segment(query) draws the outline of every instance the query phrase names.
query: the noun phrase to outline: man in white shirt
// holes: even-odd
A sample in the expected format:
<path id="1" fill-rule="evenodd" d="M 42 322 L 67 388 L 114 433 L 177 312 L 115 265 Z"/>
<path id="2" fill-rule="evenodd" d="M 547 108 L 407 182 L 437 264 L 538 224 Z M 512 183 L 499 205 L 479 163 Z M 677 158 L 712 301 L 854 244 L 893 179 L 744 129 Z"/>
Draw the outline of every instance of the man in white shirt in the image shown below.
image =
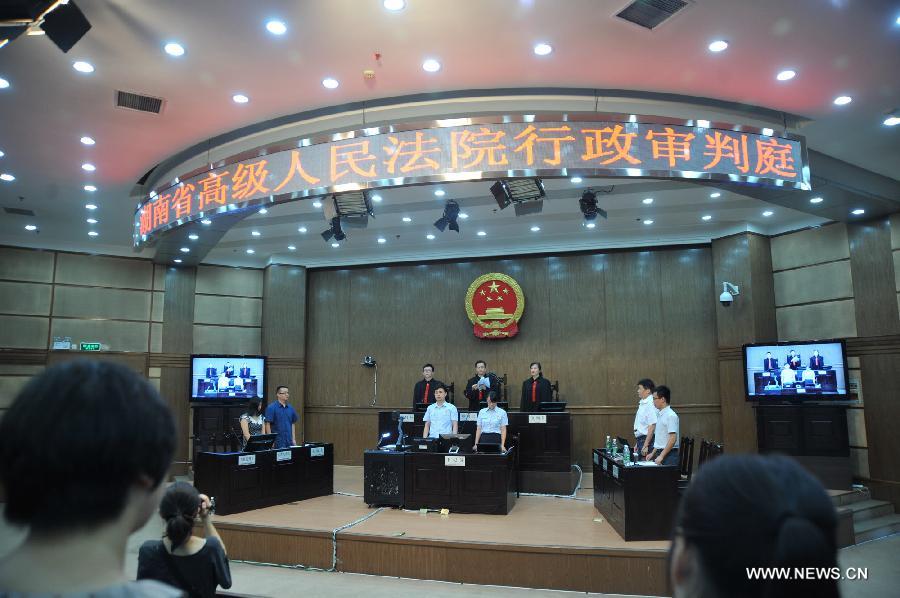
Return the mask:
<path id="1" fill-rule="evenodd" d="M 497 405 L 498 401 L 496 393 L 492 391 L 487 394 L 487 407 L 480 410 L 477 418 L 477 422 L 475 442 L 473 448 L 477 451 L 479 442 L 490 443 L 499 443 L 502 451 L 506 452 L 505 443 L 507 434 L 508 418 L 506 411 L 501 408 Z"/>
<path id="2" fill-rule="evenodd" d="M 640 402 L 635 416 L 633 428 L 635 438 L 634 451 L 645 457 L 652 448 L 654 431 L 657 419 L 657 410 L 654 406 L 652 396 L 655 385 L 651 379 L 642 379 L 637 384 L 637 395 Z"/>
<path id="3" fill-rule="evenodd" d="M 453 405 L 446 402 L 447 390 L 443 384 L 439 384 L 434 391 L 435 402 L 429 405 L 423 418 L 425 424 L 423 434 L 424 437 L 433 438 L 439 438 L 441 434 L 456 434 L 458 430 L 458 424 L 459 418 L 457 408 Z"/>
<path id="4" fill-rule="evenodd" d="M 679 428 L 679 418 L 670 405 L 670 398 L 671 394 L 669 388 L 661 385 L 655 388 L 653 395 L 654 405 L 658 411 L 657 422 L 654 433 L 654 441 L 653 450 L 645 459 L 655 461 L 657 465 L 679 465 L 679 443 L 680 439 Z"/>

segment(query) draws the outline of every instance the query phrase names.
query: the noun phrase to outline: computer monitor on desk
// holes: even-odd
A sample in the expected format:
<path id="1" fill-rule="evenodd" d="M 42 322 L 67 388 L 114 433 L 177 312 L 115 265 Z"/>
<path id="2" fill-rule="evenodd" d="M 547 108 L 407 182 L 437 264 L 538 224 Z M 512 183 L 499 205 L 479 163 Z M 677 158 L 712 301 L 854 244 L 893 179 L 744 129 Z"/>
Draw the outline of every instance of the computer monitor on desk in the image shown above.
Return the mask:
<path id="1" fill-rule="evenodd" d="M 427 410 L 428 406 L 428 404 L 422 402 L 418 402 L 416 403 L 415 404 L 415 411 L 418 412 L 423 412 Z"/>
<path id="2" fill-rule="evenodd" d="M 446 452 L 471 452 L 474 444 L 474 437 L 470 434 L 441 434 L 440 437 L 442 439 L 443 447 Z"/>
<path id="3" fill-rule="evenodd" d="M 273 434 L 263 434 L 250 436 L 242 452 L 258 452 L 271 449 L 272 448 L 277 437 L 277 434 L 271 433 Z"/>
<path id="4" fill-rule="evenodd" d="M 556 401 L 554 402 L 545 402 L 539 403 L 539 411 L 544 412 L 561 412 L 565 411 L 568 402 L 560 401 Z"/>

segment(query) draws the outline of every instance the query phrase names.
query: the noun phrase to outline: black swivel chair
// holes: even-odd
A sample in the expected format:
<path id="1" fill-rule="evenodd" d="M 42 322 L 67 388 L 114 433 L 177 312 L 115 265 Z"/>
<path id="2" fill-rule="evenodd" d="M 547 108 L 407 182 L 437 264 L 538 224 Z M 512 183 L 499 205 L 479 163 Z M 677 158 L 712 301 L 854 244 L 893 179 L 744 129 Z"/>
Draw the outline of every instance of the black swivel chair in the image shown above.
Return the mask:
<path id="1" fill-rule="evenodd" d="M 679 492 L 683 491 L 690 482 L 692 474 L 694 449 L 694 439 L 691 437 L 682 437 L 679 451 L 680 463 L 680 474 L 678 484 Z"/>

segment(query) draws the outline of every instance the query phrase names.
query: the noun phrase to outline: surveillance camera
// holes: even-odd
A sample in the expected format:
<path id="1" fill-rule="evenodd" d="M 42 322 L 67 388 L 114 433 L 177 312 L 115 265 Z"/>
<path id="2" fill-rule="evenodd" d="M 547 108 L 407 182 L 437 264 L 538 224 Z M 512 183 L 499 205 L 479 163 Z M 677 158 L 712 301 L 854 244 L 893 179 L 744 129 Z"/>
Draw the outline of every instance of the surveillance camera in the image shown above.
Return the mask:
<path id="1" fill-rule="evenodd" d="M 728 291 L 724 291 L 720 294 L 719 299 L 720 303 L 725 307 L 729 307 L 733 302 L 734 299 L 732 294 Z"/>

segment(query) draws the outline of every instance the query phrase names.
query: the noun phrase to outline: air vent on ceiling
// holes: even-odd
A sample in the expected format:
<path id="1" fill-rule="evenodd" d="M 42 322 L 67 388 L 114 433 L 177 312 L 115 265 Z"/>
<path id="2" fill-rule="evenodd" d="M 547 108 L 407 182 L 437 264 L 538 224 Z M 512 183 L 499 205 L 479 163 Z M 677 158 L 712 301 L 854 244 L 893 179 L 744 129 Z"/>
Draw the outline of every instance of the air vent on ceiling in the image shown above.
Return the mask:
<path id="1" fill-rule="evenodd" d="M 633 23 L 651 30 L 663 23 L 689 4 L 683 0 L 636 0 L 618 12 L 616 16 Z"/>
<path id="2" fill-rule="evenodd" d="M 8 214 L 24 216 L 30 217 L 34 217 L 35 213 L 31 210 L 27 209 L 4 207 L 3 210 Z"/>
<path id="3" fill-rule="evenodd" d="M 165 104 L 165 99 L 117 90 L 116 93 L 116 107 L 145 112 L 160 114 Z"/>

